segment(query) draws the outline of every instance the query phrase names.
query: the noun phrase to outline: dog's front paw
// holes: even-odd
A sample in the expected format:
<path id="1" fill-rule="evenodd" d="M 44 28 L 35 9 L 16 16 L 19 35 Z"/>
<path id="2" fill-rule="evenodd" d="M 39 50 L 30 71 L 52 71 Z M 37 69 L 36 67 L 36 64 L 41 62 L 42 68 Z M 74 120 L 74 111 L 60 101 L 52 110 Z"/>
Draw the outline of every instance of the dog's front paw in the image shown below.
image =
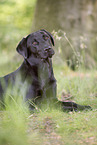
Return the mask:
<path id="1" fill-rule="evenodd" d="M 91 106 L 78 105 L 77 104 L 77 109 L 80 110 L 92 110 Z"/>

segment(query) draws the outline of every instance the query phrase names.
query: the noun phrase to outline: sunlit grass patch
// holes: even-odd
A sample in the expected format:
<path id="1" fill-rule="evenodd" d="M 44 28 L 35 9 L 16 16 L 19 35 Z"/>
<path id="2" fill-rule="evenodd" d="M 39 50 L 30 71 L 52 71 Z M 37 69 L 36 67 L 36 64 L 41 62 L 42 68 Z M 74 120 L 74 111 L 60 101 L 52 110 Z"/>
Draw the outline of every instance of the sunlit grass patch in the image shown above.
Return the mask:
<path id="1" fill-rule="evenodd" d="M 20 144 L 22 145 L 27 144 L 27 132 L 26 134 L 27 126 L 27 119 L 29 112 L 25 105 L 21 103 L 21 100 L 17 102 L 16 101 L 13 97 L 12 99 L 13 96 L 5 96 L 7 97 L 11 97 L 8 101 L 8 99 L 4 102 L 5 104 L 4 110 L 3 108 L 1 112 L 0 110 L 0 144 L 5 145 L 5 144 L 9 144 L 11 145 L 16 144 L 16 145 Z M 17 97 L 18 99 L 18 96 Z"/>

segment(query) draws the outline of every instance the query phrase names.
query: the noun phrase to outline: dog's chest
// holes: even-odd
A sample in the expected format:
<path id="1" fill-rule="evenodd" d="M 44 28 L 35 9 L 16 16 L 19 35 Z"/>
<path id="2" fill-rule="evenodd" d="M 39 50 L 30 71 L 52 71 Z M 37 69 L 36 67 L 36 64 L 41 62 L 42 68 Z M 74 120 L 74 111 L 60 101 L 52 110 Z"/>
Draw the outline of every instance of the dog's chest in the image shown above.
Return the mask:
<path id="1" fill-rule="evenodd" d="M 47 62 L 43 62 L 45 63 L 41 63 L 40 67 L 39 65 L 38 75 L 39 81 L 42 87 L 43 87 L 49 84 L 49 82 L 51 78 L 51 65 Z"/>

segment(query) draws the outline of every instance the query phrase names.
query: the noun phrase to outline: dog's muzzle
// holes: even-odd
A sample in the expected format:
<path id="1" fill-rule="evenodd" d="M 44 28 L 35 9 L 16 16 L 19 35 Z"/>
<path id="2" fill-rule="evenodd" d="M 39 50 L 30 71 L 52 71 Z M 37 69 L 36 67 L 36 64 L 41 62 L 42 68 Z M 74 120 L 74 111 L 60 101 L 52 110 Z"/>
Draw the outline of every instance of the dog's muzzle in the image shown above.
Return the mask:
<path id="1" fill-rule="evenodd" d="M 50 47 L 48 48 L 44 48 L 42 52 L 38 52 L 38 57 L 42 58 L 40 59 L 45 59 L 50 58 L 55 54 L 54 50 Z"/>

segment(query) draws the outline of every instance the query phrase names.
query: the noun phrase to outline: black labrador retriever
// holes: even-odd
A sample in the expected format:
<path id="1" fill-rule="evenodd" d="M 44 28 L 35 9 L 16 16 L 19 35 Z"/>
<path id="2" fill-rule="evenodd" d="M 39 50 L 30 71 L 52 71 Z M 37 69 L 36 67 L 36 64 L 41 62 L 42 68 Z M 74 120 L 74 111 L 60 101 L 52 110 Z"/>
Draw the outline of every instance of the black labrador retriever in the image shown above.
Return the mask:
<path id="1" fill-rule="evenodd" d="M 14 86 L 17 79 L 19 90 L 23 84 L 26 84 L 25 91 L 25 96 L 24 100 L 30 102 L 32 101 L 33 102 L 36 104 L 43 104 L 41 103 L 47 101 L 47 103 L 52 101 L 61 106 L 63 110 L 69 110 L 71 111 L 80 109 L 81 110 L 90 108 L 90 106 L 85 106 L 79 105 L 73 102 L 64 102 L 58 101 L 57 97 L 56 96 L 56 80 L 54 76 L 52 65 L 52 59 L 51 59 L 54 54 L 54 49 L 53 51 L 52 44 L 54 47 L 54 40 L 51 34 L 45 30 L 39 30 L 39 31 L 29 34 L 27 37 L 22 39 L 18 45 L 16 49 L 18 53 L 24 57 L 24 61 L 23 63 L 16 71 L 9 74 L 0 79 L 0 98 L 3 102 L 4 95 L 9 85 Z"/>

